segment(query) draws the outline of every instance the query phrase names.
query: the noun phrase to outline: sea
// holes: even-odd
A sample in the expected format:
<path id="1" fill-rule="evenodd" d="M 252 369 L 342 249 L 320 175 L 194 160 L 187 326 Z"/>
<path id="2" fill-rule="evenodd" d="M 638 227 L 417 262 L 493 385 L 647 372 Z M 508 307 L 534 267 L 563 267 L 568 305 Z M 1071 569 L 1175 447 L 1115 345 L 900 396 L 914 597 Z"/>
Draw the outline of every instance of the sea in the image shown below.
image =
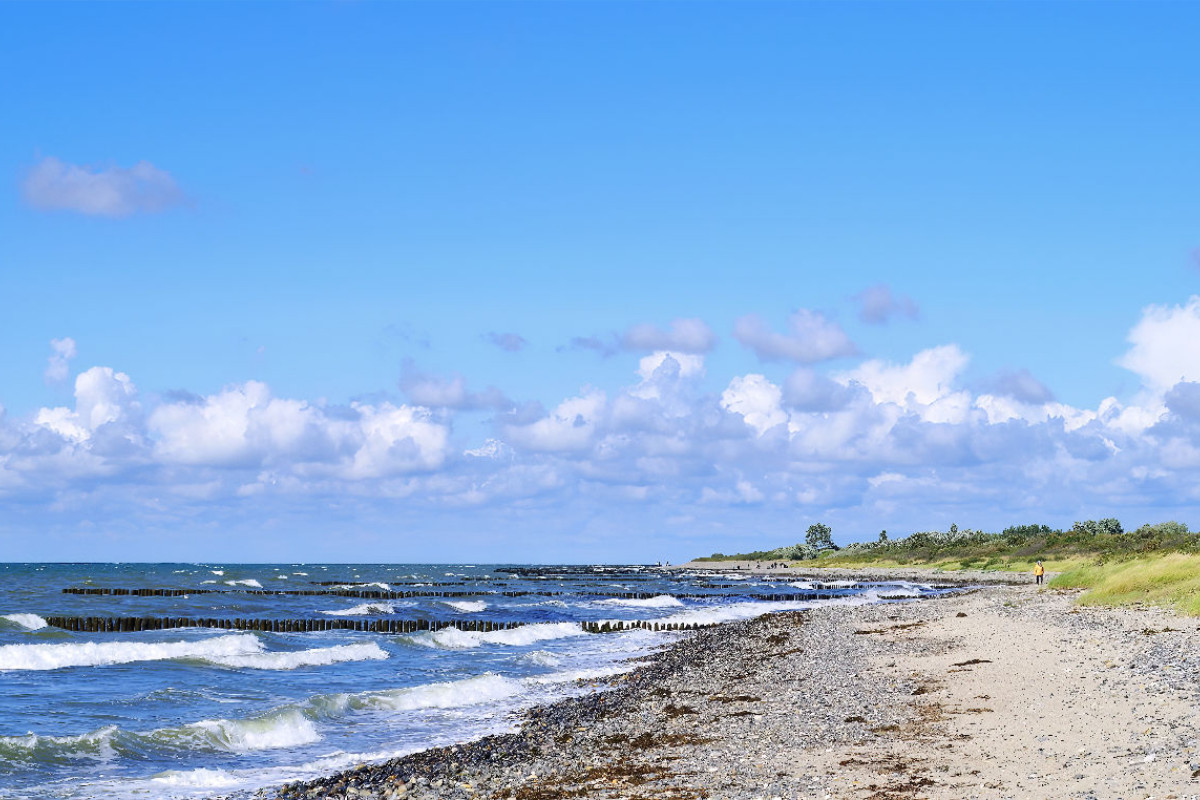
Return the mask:
<path id="1" fill-rule="evenodd" d="M 246 797 L 260 787 L 333 773 L 341 769 L 516 728 L 522 710 L 589 690 L 604 678 L 632 669 L 630 660 L 653 652 L 688 634 L 680 629 L 826 605 L 910 601 L 954 590 L 915 583 L 824 583 L 756 577 L 746 573 L 698 574 L 652 566 L 424 565 L 400 564 L 27 564 L 0 564 L 0 798 L 83 799 Z M 619 621 L 647 626 L 606 633 L 590 633 L 586 624 Z M 191 627 L 196 619 L 232 627 Z"/>

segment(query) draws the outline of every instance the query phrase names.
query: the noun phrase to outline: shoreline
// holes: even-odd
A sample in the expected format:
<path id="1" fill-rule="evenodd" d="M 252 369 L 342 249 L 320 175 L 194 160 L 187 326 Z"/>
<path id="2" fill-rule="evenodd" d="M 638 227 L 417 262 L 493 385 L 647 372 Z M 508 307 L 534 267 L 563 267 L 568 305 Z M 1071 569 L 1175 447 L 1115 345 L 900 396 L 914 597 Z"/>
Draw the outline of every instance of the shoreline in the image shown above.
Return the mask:
<path id="1" fill-rule="evenodd" d="M 664 568 L 668 570 L 775 578 L 798 578 L 821 581 L 839 580 L 876 581 L 900 580 L 953 585 L 1011 585 L 1034 584 L 1032 573 L 976 570 L 960 570 L 948 571 L 926 567 L 839 567 L 767 566 L 773 562 L 753 561 L 734 561 L 702 562 L 691 561 Z M 1046 572 L 1046 581 L 1059 573 Z"/>
<path id="2" fill-rule="evenodd" d="M 1194 712 L 1200 700 L 1200 633 L 1193 622 L 1165 611 L 1075 608 L 1072 594 L 1028 585 L 986 587 L 927 601 L 824 608 L 774 614 L 699 631 L 646 658 L 630 672 L 595 684 L 590 693 L 527 711 L 519 731 L 421 752 L 323 778 L 259 791 L 261 798 L 323 798 L 551 800 L 558 798 L 839 798 L 865 800 L 896 798 L 1013 798 L 1200 797 L 1200 734 Z"/>

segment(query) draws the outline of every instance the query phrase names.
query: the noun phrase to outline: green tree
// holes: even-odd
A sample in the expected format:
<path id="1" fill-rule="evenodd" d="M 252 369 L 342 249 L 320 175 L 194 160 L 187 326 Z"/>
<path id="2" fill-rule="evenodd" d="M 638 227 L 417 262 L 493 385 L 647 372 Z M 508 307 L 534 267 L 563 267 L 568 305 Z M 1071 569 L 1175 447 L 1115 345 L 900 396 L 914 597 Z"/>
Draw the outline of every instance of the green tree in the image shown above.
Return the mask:
<path id="1" fill-rule="evenodd" d="M 888 535 L 886 529 L 880 531 L 878 542 L 884 543 L 888 542 Z"/>
<path id="2" fill-rule="evenodd" d="M 836 549 L 831 537 L 831 528 L 823 523 L 814 523 L 807 528 L 806 537 L 806 544 L 816 550 Z"/>

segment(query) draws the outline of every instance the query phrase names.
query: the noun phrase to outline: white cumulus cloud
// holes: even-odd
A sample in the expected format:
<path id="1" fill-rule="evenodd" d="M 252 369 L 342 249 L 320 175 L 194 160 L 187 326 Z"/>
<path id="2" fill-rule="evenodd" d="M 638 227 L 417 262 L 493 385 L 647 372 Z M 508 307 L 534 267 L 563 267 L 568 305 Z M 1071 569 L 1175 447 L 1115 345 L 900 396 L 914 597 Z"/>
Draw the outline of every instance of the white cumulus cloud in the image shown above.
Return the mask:
<path id="1" fill-rule="evenodd" d="M 102 426 L 113 423 L 133 423 L 140 411 L 136 387 L 128 376 L 109 367 L 92 367 L 77 376 L 75 383 L 75 406 L 74 410 L 61 407 L 40 409 L 35 418 L 35 424 L 53 431 L 65 439 L 77 442 L 84 442 L 92 438 L 94 432 Z"/>
<path id="2" fill-rule="evenodd" d="M 741 415 L 747 424 L 757 432 L 760 436 L 772 428 L 788 422 L 788 416 L 781 406 L 783 394 L 781 389 L 761 374 L 750 374 L 733 378 L 721 396 L 721 406 L 728 411 Z"/>
<path id="3" fill-rule="evenodd" d="M 60 383 L 66 380 L 69 374 L 69 363 L 77 354 L 76 342 L 71 337 L 65 337 L 61 339 L 52 339 L 50 343 L 51 352 L 44 375 L 45 380 L 50 383 Z"/>
<path id="4" fill-rule="evenodd" d="M 870 324 L 885 324 L 898 317 L 916 319 L 919 315 L 918 305 L 909 297 L 893 293 L 890 287 L 884 284 L 877 284 L 866 289 L 854 297 L 859 306 L 859 319 Z"/>
<path id="5" fill-rule="evenodd" d="M 896 403 L 901 406 L 913 404 L 930 405 L 953 394 L 955 381 L 969 362 L 969 357 L 955 345 L 945 345 L 921 351 L 907 364 L 892 364 L 879 360 L 869 360 L 850 370 L 841 373 L 835 377 L 844 384 L 856 383 L 867 389 L 877 403 Z"/>
<path id="6" fill-rule="evenodd" d="M 711 351 L 716 343 L 716 336 L 705 322 L 697 318 L 680 318 L 672 321 L 669 330 L 663 330 L 649 323 L 635 325 L 624 334 L 621 340 L 624 349 L 668 351 L 690 354 L 702 354 Z"/>
<path id="7" fill-rule="evenodd" d="M 842 327 L 818 312 L 807 309 L 799 309 L 788 317 L 789 333 L 783 334 L 772 331 L 764 319 L 756 314 L 749 314 L 738 319 L 735 324 L 734 335 L 739 342 L 752 350 L 764 361 L 787 360 L 805 364 L 854 355 L 859 351 Z"/>
<path id="8" fill-rule="evenodd" d="M 1200 296 L 1193 295 L 1184 305 L 1152 305 L 1144 309 L 1141 318 L 1127 336 L 1132 348 L 1116 363 L 1137 374 L 1149 390 L 1163 392 L 1180 382 L 1200 380 Z"/>
<path id="9" fill-rule="evenodd" d="M 513 424 L 507 427 L 509 441 L 519 444 L 534 451 L 557 451 L 578 450 L 589 447 L 607 409 L 607 399 L 605 393 L 597 390 L 591 390 L 579 396 L 565 400 L 551 412 L 540 419 L 524 425 Z"/>
<path id="10" fill-rule="evenodd" d="M 170 174 L 146 161 L 141 161 L 128 168 L 113 166 L 102 168 L 70 164 L 53 157 L 46 157 L 36 164 L 26 176 L 22 186 L 23 197 L 28 204 L 40 210 L 65 210 L 93 216 L 124 217 L 137 213 L 161 212 L 184 201 L 184 195 Z"/>

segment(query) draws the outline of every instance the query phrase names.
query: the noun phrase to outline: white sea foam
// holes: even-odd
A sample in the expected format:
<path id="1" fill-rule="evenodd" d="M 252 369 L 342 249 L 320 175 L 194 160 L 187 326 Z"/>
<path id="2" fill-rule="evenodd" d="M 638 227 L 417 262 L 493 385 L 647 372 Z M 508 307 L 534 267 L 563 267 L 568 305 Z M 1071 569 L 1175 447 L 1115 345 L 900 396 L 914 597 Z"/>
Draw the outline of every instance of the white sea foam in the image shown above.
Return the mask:
<path id="1" fill-rule="evenodd" d="M 568 683 L 583 680 L 590 680 L 624 673 L 630 670 L 629 665 L 616 664 L 558 672 L 539 676 L 531 676 L 523 680 L 530 685 L 548 685 Z"/>
<path id="2" fill-rule="evenodd" d="M 48 670 L 68 667 L 93 666 L 187 658 L 207 659 L 251 654 L 261 652 L 262 646 L 258 639 L 249 634 L 235 634 L 199 640 L 155 643 L 143 642 L 64 643 L 52 644 L 21 644 L 0 646 L 0 670 Z"/>
<path id="3" fill-rule="evenodd" d="M 211 570 L 211 574 L 219 576 L 223 576 L 226 572 L 223 570 Z"/>
<path id="4" fill-rule="evenodd" d="M 189 771 L 166 771 L 145 779 L 120 779 L 89 782 L 82 780 L 71 781 L 75 788 L 84 790 L 86 797 L 137 798 L 151 797 L 157 800 L 193 798 L 207 796 L 211 789 L 230 790 L 242 789 L 248 792 L 258 787 L 333 774 L 362 763 L 376 763 L 410 754 L 415 748 L 348 753 L 340 750 L 299 765 L 282 763 L 269 766 L 261 765 L 245 769 L 213 769 L 201 768 Z"/>
<path id="5" fill-rule="evenodd" d="M 372 582 L 374 583 L 352 584 L 342 584 L 329 587 L 334 590 L 355 590 L 373 587 L 386 591 L 391 591 L 390 585 L 382 582 Z"/>
<path id="6" fill-rule="evenodd" d="M 765 614 L 783 611 L 800 610 L 813 607 L 813 603 L 806 601 L 781 601 L 779 602 L 743 602 L 720 606 L 696 608 L 654 621 L 664 624 L 713 624 L 754 618 Z"/>
<path id="7" fill-rule="evenodd" d="M 169 770 L 155 775 L 150 778 L 153 783 L 161 786 L 185 788 L 228 788 L 238 785 L 241 781 L 234 775 L 224 770 L 218 769 L 200 768 L 186 771 Z"/>
<path id="8" fill-rule="evenodd" d="M 209 663 L 229 667 L 237 668 L 271 670 L 289 670 L 303 667 L 324 666 L 340 663 L 370 660 L 384 660 L 388 658 L 388 654 L 373 642 L 346 645 L 297 651 L 248 653 L 204 658 Z"/>
<path id="9" fill-rule="evenodd" d="M 478 613 L 484 611 L 488 606 L 487 602 L 479 601 L 440 601 L 446 606 L 460 613 Z"/>
<path id="10" fill-rule="evenodd" d="M 538 642 L 570 637 L 586 635 L 577 623 L 554 623 L 533 624 L 508 630 L 485 632 L 463 631 L 453 628 L 447 628 L 434 632 L 429 632 L 410 637 L 411 641 L 425 646 L 449 649 L 468 649 L 487 644 L 497 644 L 509 646 L 524 646 Z"/>
<path id="11" fill-rule="evenodd" d="M 667 595 L 659 595 L 651 598 L 637 599 L 614 598 L 598 601 L 599 604 L 615 606 L 646 608 L 682 608 L 685 604 L 673 596 Z"/>
<path id="12" fill-rule="evenodd" d="M 313 722 L 296 709 L 289 709 L 256 718 L 233 720 L 227 719 L 205 720 L 186 726 L 204 742 L 219 749 L 234 752 L 243 752 L 292 747 L 316 742 L 321 738 Z"/>
<path id="13" fill-rule="evenodd" d="M 323 610 L 319 612 L 326 615 L 339 616 L 360 616 L 386 614 L 391 614 L 395 613 L 395 607 L 392 603 L 384 602 L 372 602 L 354 606 L 348 609 L 338 610 Z"/>
<path id="14" fill-rule="evenodd" d="M 175 753 L 199 749 L 238 753 L 291 747 L 316 742 L 321 738 L 312 719 L 296 706 L 286 706 L 263 715 L 246 719 L 211 719 L 172 728 L 162 728 L 145 733 L 129 732 L 112 725 L 78 736 L 43 736 L 32 733 L 18 737 L 0 737 L 0 761 L 38 761 L 87 758 L 106 760 L 133 752 Z M 167 772 L 160 775 L 168 784 L 202 786 L 224 785 L 203 782 L 218 777 L 213 770 L 196 770 L 189 772 Z"/>
<path id="15" fill-rule="evenodd" d="M 94 758 L 103 760 L 114 756 L 115 752 L 112 746 L 112 740 L 118 730 L 117 726 L 107 726 L 96 731 L 74 736 L 43 736 L 31 732 L 23 736 L 0 737 L 0 760 L 7 761 L 49 760 L 65 756 Z"/>
<path id="16" fill-rule="evenodd" d="M 918 587 L 912 586 L 894 586 L 868 590 L 867 594 L 877 594 L 880 599 L 909 599 L 921 597 L 922 593 Z"/>
<path id="17" fill-rule="evenodd" d="M 792 587 L 803 590 L 812 591 L 816 589 L 816 587 L 813 583 L 809 582 L 795 582 L 788 585 Z"/>
<path id="18" fill-rule="evenodd" d="M 505 699 L 518 695 L 524 690 L 523 685 L 518 681 L 492 673 L 457 681 L 434 683 L 409 688 L 359 695 L 367 706 L 405 711 L 430 708 L 451 708 L 483 704 Z"/>
<path id="19" fill-rule="evenodd" d="M 1 618 L 29 630 L 39 630 L 48 626 L 46 620 L 36 614 L 24 613 L 17 613 L 8 615 Z"/>
<path id="20" fill-rule="evenodd" d="M 540 666 L 558 666 L 562 659 L 557 655 L 548 651 L 542 650 L 537 650 L 519 656 L 520 661 L 534 664 Z"/>
<path id="21" fill-rule="evenodd" d="M 254 588 L 262 588 L 262 584 L 255 579 L 244 579 L 240 580 L 230 580 L 224 581 L 225 585 L 234 586 L 244 586 Z"/>

